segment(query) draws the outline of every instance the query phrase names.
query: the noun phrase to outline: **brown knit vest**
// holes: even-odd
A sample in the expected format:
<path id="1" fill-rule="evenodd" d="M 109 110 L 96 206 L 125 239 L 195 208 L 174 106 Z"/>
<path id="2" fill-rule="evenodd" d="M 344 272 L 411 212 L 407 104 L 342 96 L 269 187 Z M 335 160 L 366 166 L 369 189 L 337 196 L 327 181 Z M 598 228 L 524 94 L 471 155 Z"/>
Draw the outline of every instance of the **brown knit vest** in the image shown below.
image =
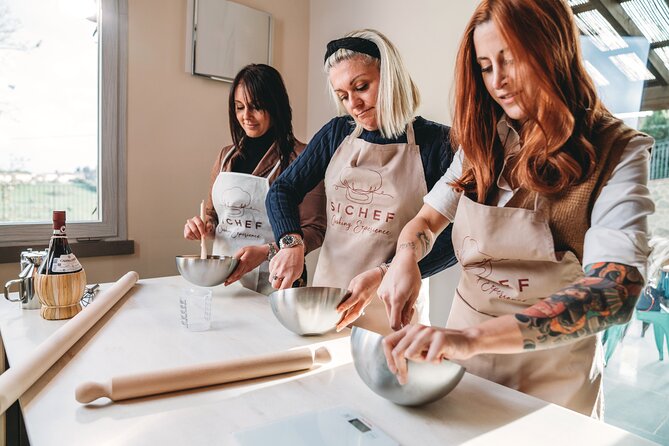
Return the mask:
<path id="1" fill-rule="evenodd" d="M 632 138 L 642 133 L 628 127 L 620 120 L 610 117 L 602 119 L 590 139 L 596 151 L 596 165 L 594 170 L 586 181 L 555 194 L 548 196 L 547 200 L 550 205 L 549 216 L 549 225 L 553 235 L 556 252 L 571 251 L 577 256 L 578 260 L 582 263 L 585 233 L 591 227 L 591 215 L 594 204 L 604 186 L 610 177 L 613 170 L 619 162 L 622 153 Z M 534 205 L 535 193 L 520 187 L 506 206 L 508 207 L 532 209 Z"/>

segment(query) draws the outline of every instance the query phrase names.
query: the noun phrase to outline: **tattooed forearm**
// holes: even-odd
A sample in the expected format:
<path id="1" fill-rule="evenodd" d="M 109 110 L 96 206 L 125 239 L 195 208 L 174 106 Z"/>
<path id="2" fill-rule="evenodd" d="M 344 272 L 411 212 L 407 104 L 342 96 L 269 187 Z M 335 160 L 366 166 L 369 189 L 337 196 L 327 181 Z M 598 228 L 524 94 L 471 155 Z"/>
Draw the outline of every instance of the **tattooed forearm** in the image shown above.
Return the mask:
<path id="1" fill-rule="evenodd" d="M 423 231 L 421 231 L 415 234 L 420 244 L 422 250 L 421 254 L 421 258 L 425 256 L 430 250 L 431 241 L 429 236 Z"/>
<path id="2" fill-rule="evenodd" d="M 629 321 L 643 286 L 643 279 L 637 268 L 612 262 L 603 263 L 589 264 L 585 269 L 586 277 L 554 294 L 515 316 L 520 325 L 525 349 L 530 350 L 548 348 L 556 344 L 567 342 L 599 332 L 611 326 Z"/>
<path id="3" fill-rule="evenodd" d="M 410 249 L 415 252 L 417 259 L 421 259 L 430 252 L 432 242 L 429 232 L 424 231 L 416 232 L 416 241 L 410 241 L 398 244 L 397 250 Z"/>
<path id="4" fill-rule="evenodd" d="M 397 249 L 399 250 L 408 249 L 415 250 L 416 246 L 417 245 L 413 242 L 400 243 Z"/>

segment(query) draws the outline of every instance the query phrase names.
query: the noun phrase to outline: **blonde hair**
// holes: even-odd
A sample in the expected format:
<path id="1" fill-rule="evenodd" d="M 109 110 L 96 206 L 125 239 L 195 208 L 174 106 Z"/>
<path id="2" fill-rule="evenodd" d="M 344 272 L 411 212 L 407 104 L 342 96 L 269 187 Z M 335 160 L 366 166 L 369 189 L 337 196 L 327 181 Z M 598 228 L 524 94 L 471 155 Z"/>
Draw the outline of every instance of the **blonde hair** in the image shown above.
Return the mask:
<path id="1" fill-rule="evenodd" d="M 396 47 L 380 32 L 370 29 L 364 29 L 348 33 L 345 37 L 357 37 L 371 41 L 378 47 L 380 54 L 380 60 L 372 56 L 347 49 L 340 49 L 335 52 L 325 61 L 324 68 L 327 75 L 331 68 L 343 61 L 355 58 L 359 58 L 368 64 L 376 65 L 380 73 L 380 77 L 376 109 L 377 122 L 381 135 L 385 138 L 396 138 L 405 133 L 407 124 L 411 122 L 420 103 L 420 96 L 419 91 L 409 74 Z M 345 115 L 347 112 L 328 80 L 329 89 L 340 115 Z M 352 135 L 356 137 L 360 135 L 363 129 L 357 121 Z"/>

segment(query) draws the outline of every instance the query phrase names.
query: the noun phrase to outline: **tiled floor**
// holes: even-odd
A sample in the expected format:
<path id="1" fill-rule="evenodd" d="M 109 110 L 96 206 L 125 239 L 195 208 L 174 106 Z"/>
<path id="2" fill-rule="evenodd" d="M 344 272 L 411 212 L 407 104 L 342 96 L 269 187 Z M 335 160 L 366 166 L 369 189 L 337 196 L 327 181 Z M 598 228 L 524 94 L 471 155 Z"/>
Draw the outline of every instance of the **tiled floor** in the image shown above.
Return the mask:
<path id="1" fill-rule="evenodd" d="M 633 320 L 626 335 L 611 358 L 604 372 L 604 390 L 605 398 L 604 421 L 663 445 L 669 446 L 669 356 L 665 345 L 664 361 L 659 361 L 658 352 L 655 345 L 652 327 L 641 338 L 641 321 Z"/>

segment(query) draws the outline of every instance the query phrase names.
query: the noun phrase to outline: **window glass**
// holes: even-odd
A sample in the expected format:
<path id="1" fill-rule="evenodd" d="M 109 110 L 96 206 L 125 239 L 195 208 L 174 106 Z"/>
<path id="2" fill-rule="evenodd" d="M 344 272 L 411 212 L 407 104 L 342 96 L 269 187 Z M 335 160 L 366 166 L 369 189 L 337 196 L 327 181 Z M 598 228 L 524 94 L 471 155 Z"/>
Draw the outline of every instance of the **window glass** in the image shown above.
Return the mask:
<path id="1" fill-rule="evenodd" d="M 66 210 L 68 222 L 94 222 L 100 220 L 99 196 L 98 73 L 98 8 L 95 0 L 0 0 L 0 116 L 0 224 L 50 222 L 52 209 Z"/>
<path id="2" fill-rule="evenodd" d="M 646 116 L 640 119 L 639 126 L 640 130 L 652 136 L 656 141 L 651 154 L 650 176 L 649 187 L 656 206 L 655 213 L 649 217 L 649 225 L 652 235 L 658 237 L 669 238 L 669 110 L 651 111 Z"/>

